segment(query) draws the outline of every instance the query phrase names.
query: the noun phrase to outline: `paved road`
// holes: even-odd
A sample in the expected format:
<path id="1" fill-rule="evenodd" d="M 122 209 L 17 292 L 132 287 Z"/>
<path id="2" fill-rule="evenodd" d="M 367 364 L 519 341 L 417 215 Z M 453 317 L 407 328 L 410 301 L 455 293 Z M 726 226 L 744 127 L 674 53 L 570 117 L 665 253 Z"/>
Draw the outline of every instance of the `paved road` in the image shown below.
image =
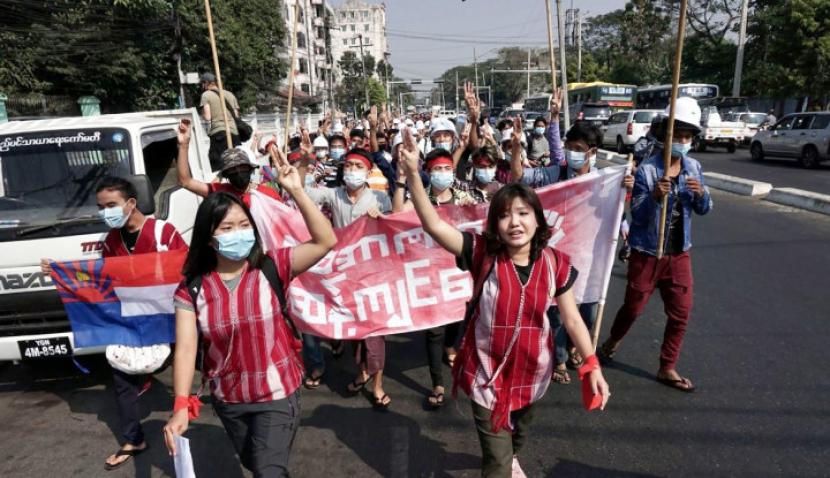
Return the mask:
<path id="1" fill-rule="evenodd" d="M 709 216 L 694 218 L 695 309 L 679 368 L 699 385 L 698 393 L 686 395 L 653 382 L 663 322 L 660 300 L 654 299 L 623 345 L 616 366 L 605 370 L 613 395 L 607 412 L 587 414 L 579 408 L 578 386 L 553 385 L 539 405 L 531 440 L 520 458 L 528 476 L 575 477 L 732 476 L 752 477 L 797 476 L 802 478 L 826 476 L 830 455 L 830 376 L 826 372 L 827 345 L 830 341 L 830 308 L 826 300 L 830 269 L 830 217 L 805 212 L 715 191 L 715 208 Z M 423 398 L 428 380 L 421 333 L 390 338 L 387 389 L 394 400 L 390 412 L 375 413 L 365 399 L 344 397 L 343 391 L 355 368 L 346 356 L 331 364 L 324 387 L 303 394 L 303 419 L 291 462 L 294 477 L 450 476 L 475 477 L 480 455 L 468 402 L 460 399 L 437 412 L 424 411 Z M 116 415 L 105 363 L 92 361 L 93 375 L 84 377 L 68 363 L 42 364 L 36 367 L 0 366 L 0 477 L 63 476 L 152 477 L 173 475 L 172 463 L 163 450 L 160 430 L 170 410 L 170 371 L 164 372 L 142 402 L 147 415 L 144 424 L 152 450 L 121 470 L 105 473 L 101 466 L 105 455 L 116 448 Z M 188 434 L 192 441 L 198 477 L 249 477 L 240 469 L 219 421 L 207 406 Z M 608 315 L 612 316 L 624 290 L 624 267 L 616 267 L 611 285 Z M 604 338 L 612 319 L 604 323 Z"/>
<path id="2" fill-rule="evenodd" d="M 796 159 L 786 158 L 767 158 L 759 162 L 752 161 L 748 149 L 739 149 L 733 154 L 728 154 L 724 148 L 710 148 L 704 153 L 692 153 L 692 156 L 701 162 L 705 172 L 714 172 L 771 183 L 775 187 L 792 187 L 825 194 L 830 194 L 830 162 L 821 163 L 817 169 L 804 169 L 797 163 Z"/>

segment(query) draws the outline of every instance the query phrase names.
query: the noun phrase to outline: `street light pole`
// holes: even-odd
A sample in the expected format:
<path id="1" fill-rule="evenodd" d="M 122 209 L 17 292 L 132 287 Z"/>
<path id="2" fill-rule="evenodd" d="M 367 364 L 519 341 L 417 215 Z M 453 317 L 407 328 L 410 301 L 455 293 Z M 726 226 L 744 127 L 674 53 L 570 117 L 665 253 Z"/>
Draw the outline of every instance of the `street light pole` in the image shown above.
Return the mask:
<path id="1" fill-rule="evenodd" d="M 563 18 L 561 14 L 561 0 L 556 0 L 557 16 L 561 73 L 561 83 L 563 94 L 563 105 L 564 131 L 568 130 L 570 126 L 568 91 L 567 74 L 566 59 L 565 44 L 564 25 Z"/>
<path id="2" fill-rule="evenodd" d="M 743 0 L 742 5 L 740 26 L 736 60 L 735 71 L 733 82 L 732 96 L 736 97 L 740 96 L 742 76 L 742 71 L 746 38 L 746 27 L 748 12 L 748 0 Z"/>
<path id="3" fill-rule="evenodd" d="M 364 51 L 363 46 L 363 39 L 362 34 L 357 35 L 359 39 L 361 58 L 361 66 L 362 74 L 364 81 L 364 87 L 365 103 L 367 110 L 370 103 L 368 91 L 368 79 L 366 75 L 365 64 Z"/>

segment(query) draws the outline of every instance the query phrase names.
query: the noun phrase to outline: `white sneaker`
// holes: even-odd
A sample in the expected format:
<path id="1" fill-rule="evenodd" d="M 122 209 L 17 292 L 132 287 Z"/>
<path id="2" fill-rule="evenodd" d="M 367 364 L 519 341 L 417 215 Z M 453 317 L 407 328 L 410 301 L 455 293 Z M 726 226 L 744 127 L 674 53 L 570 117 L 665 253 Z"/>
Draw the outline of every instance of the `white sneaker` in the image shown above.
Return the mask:
<path id="1" fill-rule="evenodd" d="M 525 474 L 520 465 L 516 456 L 514 456 L 512 463 L 512 471 L 511 478 L 527 478 L 526 474 Z"/>

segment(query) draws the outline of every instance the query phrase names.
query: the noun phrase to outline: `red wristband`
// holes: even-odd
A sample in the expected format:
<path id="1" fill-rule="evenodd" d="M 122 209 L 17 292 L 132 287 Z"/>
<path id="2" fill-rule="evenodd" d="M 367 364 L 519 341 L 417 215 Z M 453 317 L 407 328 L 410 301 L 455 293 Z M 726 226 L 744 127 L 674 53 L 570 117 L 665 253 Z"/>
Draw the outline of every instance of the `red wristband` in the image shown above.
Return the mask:
<path id="1" fill-rule="evenodd" d="M 586 358 L 578 371 L 580 381 L 582 381 L 581 388 L 583 403 L 584 408 L 589 411 L 599 408 L 602 404 L 603 398 L 601 394 L 594 394 L 590 382 L 584 379 L 593 371 L 601 368 L 597 357 L 595 354 Z"/>
<path id="2" fill-rule="evenodd" d="M 196 395 L 191 395 L 189 396 L 179 396 L 175 397 L 173 411 L 174 413 L 184 409 L 188 409 L 188 420 L 194 420 L 199 417 L 200 409 L 203 404 Z"/>

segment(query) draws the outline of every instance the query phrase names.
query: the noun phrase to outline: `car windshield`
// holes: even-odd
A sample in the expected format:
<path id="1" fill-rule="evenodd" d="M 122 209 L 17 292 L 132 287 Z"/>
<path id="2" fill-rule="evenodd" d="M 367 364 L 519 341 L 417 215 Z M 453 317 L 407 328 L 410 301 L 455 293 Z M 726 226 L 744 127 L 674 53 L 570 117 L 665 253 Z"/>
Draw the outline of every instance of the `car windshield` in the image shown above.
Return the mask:
<path id="1" fill-rule="evenodd" d="M 633 119 L 635 123 L 651 123 L 652 119 L 659 113 L 651 111 L 650 112 L 644 111 L 634 113 Z"/>
<path id="2" fill-rule="evenodd" d="M 585 105 L 582 109 L 585 118 L 608 118 L 611 112 L 609 106 L 597 105 Z"/>
<path id="3" fill-rule="evenodd" d="M 764 113 L 752 113 L 750 114 L 743 114 L 740 116 L 740 120 L 748 124 L 756 124 L 756 125 L 761 123 L 765 120 L 766 116 Z"/>
<path id="4" fill-rule="evenodd" d="M 131 155 L 129 136 L 126 130 L 113 128 L 100 128 L 0 135 L 0 221 L 0 241 L 14 240 L 18 233 L 26 229 L 59 224 L 25 236 L 31 238 L 92 233 L 105 230 L 103 223 L 95 219 L 97 209 L 94 189 L 104 175 L 126 176 L 131 174 Z M 74 221 L 75 217 L 89 220 Z"/>

